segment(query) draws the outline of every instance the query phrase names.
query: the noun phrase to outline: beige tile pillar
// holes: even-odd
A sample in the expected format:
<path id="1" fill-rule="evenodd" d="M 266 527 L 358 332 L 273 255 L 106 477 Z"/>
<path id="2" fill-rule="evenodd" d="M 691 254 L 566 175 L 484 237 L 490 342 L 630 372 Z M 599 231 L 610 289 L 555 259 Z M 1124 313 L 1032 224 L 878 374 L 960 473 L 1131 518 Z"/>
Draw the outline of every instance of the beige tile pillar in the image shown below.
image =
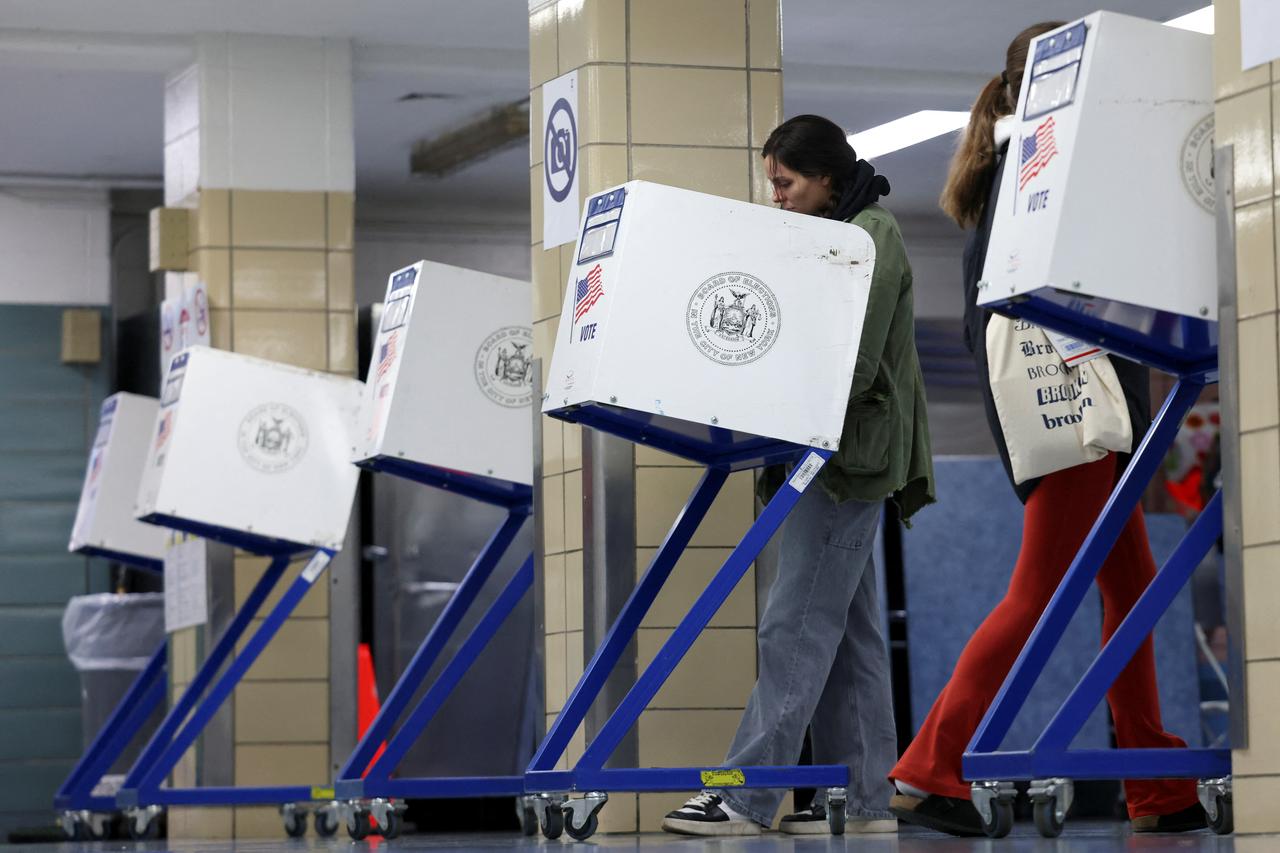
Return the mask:
<path id="1" fill-rule="evenodd" d="M 188 276 L 205 282 L 209 297 L 213 346 L 315 370 L 354 375 L 357 366 L 352 255 L 354 171 L 350 44 L 336 40 L 218 34 L 197 36 L 197 63 L 167 80 L 165 120 L 166 206 L 191 208 Z M 329 585 L 320 582 L 309 593 L 229 700 L 232 719 L 232 779 L 234 785 L 327 785 L 332 779 L 334 762 L 346 757 L 330 755 Z M 275 807 L 170 809 L 170 838 L 280 837 L 283 831 Z M 171 652 L 172 691 L 175 696 L 193 675 L 203 648 L 199 627 L 174 633 Z M 234 559 L 234 597 L 237 610 L 266 567 L 267 560 L 238 552 Z M 174 773 L 174 784 L 190 785 L 202 780 L 200 751 L 194 749 Z M 295 564 L 259 614 L 264 616 L 301 566 Z"/>
<path id="2" fill-rule="evenodd" d="M 583 197 L 629 179 L 644 179 L 742 200 L 770 201 L 759 163 L 759 147 L 781 116 L 781 45 L 779 0 L 534 0 L 530 3 L 532 252 L 535 350 L 546 370 L 572 260 L 572 244 L 545 252 L 542 243 L 542 83 L 579 69 L 580 174 Z M 638 723 L 638 750 L 641 767 L 721 763 L 756 675 L 754 582 L 750 572 Z M 545 559 L 547 718 L 550 725 L 592 654 L 583 641 L 583 437 L 580 428 L 543 418 L 543 524 Z M 644 667 L 753 520 L 752 473 L 733 474 L 639 633 L 637 667 Z M 636 570 L 642 572 L 697 481 L 698 470 L 674 457 L 640 447 L 635 456 Z M 613 794 L 601 817 L 601 831 L 657 830 L 662 815 L 686 794 Z M 579 731 L 566 758 L 572 764 L 582 752 L 585 732 Z"/>
<path id="3" fill-rule="evenodd" d="M 1280 713 L 1280 631 L 1274 613 L 1280 602 L 1280 369 L 1277 336 L 1277 209 L 1275 167 L 1280 151 L 1273 123 L 1274 110 L 1280 103 L 1280 62 L 1241 71 L 1239 0 L 1219 0 L 1215 4 L 1216 145 L 1233 144 L 1237 272 L 1239 441 L 1240 470 L 1223 472 L 1240 478 L 1246 657 L 1248 748 L 1234 751 L 1234 804 L 1236 833 L 1276 833 L 1280 827 Z"/>

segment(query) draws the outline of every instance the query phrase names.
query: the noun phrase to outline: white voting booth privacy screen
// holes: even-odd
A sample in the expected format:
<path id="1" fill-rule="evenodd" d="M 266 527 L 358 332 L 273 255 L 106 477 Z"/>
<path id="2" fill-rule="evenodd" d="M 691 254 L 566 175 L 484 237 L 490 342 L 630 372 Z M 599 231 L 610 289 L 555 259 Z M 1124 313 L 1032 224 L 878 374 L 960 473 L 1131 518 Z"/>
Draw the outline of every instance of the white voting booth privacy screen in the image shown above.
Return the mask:
<path id="1" fill-rule="evenodd" d="M 166 380 L 137 499 L 137 517 L 163 525 L 170 518 L 297 545 L 340 549 L 344 540 L 359 473 L 349 462 L 356 437 L 364 383 L 206 347 L 192 347 L 175 357 Z"/>
<path id="2" fill-rule="evenodd" d="M 154 398 L 121 392 L 107 398 L 101 406 L 99 422 L 92 445 L 68 549 L 74 552 L 83 551 L 138 558 L 147 561 L 160 561 L 164 556 L 166 533 L 163 529 L 137 521 L 132 513 L 154 427 L 159 402 Z"/>
<path id="3" fill-rule="evenodd" d="M 528 283 L 461 268 L 423 261 L 391 274 L 367 377 L 364 422 L 354 449 L 356 462 L 384 457 L 527 485 L 532 483 L 532 351 L 530 290 Z"/>
<path id="4" fill-rule="evenodd" d="M 1021 121 L 1010 143 L 990 239 L 979 302 L 988 303 L 1048 287 L 1081 297 L 1079 309 L 1090 314 L 1090 297 L 1122 303 L 1109 309 L 1123 313 L 1125 305 L 1212 320 L 1217 319 L 1213 177 L 1213 99 L 1210 37 L 1119 14 L 1098 12 L 1034 40 L 1016 113 Z M 1124 316 L 1105 317 L 1131 326 Z"/>
<path id="5" fill-rule="evenodd" d="M 835 448 L 839 440 L 864 319 L 875 258 L 874 242 L 864 230 L 849 224 L 635 180 L 589 199 L 584 215 L 555 344 L 542 411 L 546 413 L 593 402 L 810 446 Z"/>

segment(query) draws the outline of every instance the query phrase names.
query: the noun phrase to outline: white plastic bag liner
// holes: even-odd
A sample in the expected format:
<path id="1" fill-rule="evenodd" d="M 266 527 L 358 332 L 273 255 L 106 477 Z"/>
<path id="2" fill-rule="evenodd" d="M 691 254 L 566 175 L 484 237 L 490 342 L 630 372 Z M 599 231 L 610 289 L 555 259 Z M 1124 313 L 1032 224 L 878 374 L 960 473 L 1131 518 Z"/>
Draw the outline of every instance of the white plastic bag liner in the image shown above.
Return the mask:
<path id="1" fill-rule="evenodd" d="M 1109 451 L 1130 452 L 1132 445 L 1132 428 L 1122 387 L 1108 356 L 1101 356 L 1068 368 L 1040 326 L 994 314 L 988 323 L 986 339 L 991 390 L 1009 454 L 1014 480 L 1018 483 L 1105 457 Z"/>
<path id="2" fill-rule="evenodd" d="M 109 670 L 143 670 L 164 638 L 164 601 L 162 593 L 113 594 L 103 593 L 71 597 L 65 610 L 62 624 L 64 642 L 69 658 L 79 672 Z"/>

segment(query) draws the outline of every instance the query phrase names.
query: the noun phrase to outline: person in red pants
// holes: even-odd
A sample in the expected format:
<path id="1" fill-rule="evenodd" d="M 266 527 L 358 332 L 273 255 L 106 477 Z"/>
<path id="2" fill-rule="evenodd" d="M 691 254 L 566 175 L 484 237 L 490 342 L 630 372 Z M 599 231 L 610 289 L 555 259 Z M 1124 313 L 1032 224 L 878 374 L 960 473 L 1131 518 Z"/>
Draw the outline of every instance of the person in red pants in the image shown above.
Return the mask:
<path id="1" fill-rule="evenodd" d="M 1023 30 L 1008 47 L 1005 69 L 985 87 L 974 106 L 966 133 L 954 158 L 940 203 L 944 211 L 963 227 L 973 229 L 964 254 L 965 340 L 978 365 L 989 425 L 1010 480 L 1025 507 L 1022 545 L 1006 596 L 979 627 L 962 652 L 953 673 L 913 741 L 889 776 L 897 788 L 890 809 L 901 821 L 956 835 L 985 834 L 960 766 L 963 752 L 1044 610 L 1107 501 L 1128 459 L 1116 454 L 1021 483 L 1015 482 L 990 388 L 985 333 L 990 314 L 975 303 L 983 265 L 1030 40 L 1063 24 L 1049 21 Z M 1149 636 L 1107 694 L 1121 748 L 1181 748 L 1187 744 L 1162 728 L 1152 640 Z M 1111 636 L 1153 577 L 1155 570 L 1141 507 L 1134 510 L 1097 577 L 1103 600 L 1103 640 Z M 1129 781 L 1124 785 L 1132 828 L 1138 832 L 1175 832 L 1203 828 L 1207 823 L 1192 779 Z M 1126 396 L 1134 437 L 1141 437 L 1150 425 L 1149 377 L 1145 367 L 1110 356 Z"/>

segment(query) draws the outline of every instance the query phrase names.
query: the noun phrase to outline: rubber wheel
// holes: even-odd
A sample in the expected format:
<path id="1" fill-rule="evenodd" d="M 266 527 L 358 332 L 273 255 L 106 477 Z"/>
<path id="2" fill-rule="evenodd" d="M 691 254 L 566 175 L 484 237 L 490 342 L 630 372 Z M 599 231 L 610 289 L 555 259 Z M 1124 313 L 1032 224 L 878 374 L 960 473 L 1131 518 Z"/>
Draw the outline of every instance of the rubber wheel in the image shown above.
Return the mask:
<path id="1" fill-rule="evenodd" d="M 564 830 L 575 840 L 582 841 L 587 839 L 593 835 L 598 829 L 598 819 L 596 814 L 592 813 L 581 827 L 575 825 L 572 819 L 571 812 L 570 816 L 564 821 L 565 825 Z"/>
<path id="2" fill-rule="evenodd" d="M 77 817 L 73 822 L 73 826 L 69 835 L 64 831 L 64 836 L 73 841 L 87 841 L 92 840 L 90 825 Z"/>
<path id="3" fill-rule="evenodd" d="M 545 839 L 554 840 L 560 837 L 564 828 L 564 817 L 560 805 L 548 805 L 546 809 L 545 816 L 541 828 L 542 833 Z"/>
<path id="4" fill-rule="evenodd" d="M 993 819 L 990 824 L 984 817 L 982 823 L 984 832 L 990 838 L 995 839 L 1007 837 L 1013 828 L 1014 820 L 1014 807 L 1011 801 L 997 799 L 992 803 Z"/>
<path id="5" fill-rule="evenodd" d="M 1217 816 L 1209 821 L 1209 825 L 1213 832 L 1219 835 L 1231 834 L 1234 830 L 1234 824 L 1232 798 L 1228 795 L 1216 797 Z"/>
<path id="6" fill-rule="evenodd" d="M 283 824 L 285 832 L 289 838 L 302 838 L 306 833 L 307 824 L 306 817 L 306 812 L 302 811 L 294 811 L 283 816 Z"/>
<path id="7" fill-rule="evenodd" d="M 109 840 L 112 837 L 115 818 L 114 817 L 102 820 L 101 827 L 101 833 L 94 830 L 94 821 L 91 819 L 87 824 L 86 829 L 89 835 L 90 839 L 97 841 Z"/>
<path id="8" fill-rule="evenodd" d="M 316 810 L 314 824 L 317 835 L 324 838 L 329 838 L 335 835 L 339 827 L 337 816 L 331 809 Z"/>
<path id="9" fill-rule="evenodd" d="M 1034 821 L 1037 829 L 1044 838 L 1056 838 L 1061 834 L 1065 822 L 1058 820 L 1056 813 L 1056 803 L 1050 799 L 1034 802 Z"/>
<path id="10" fill-rule="evenodd" d="M 131 820 L 129 822 L 129 831 L 130 837 L 134 840 L 157 840 L 160 836 L 160 818 L 151 818 L 145 825 L 141 832 L 137 831 L 136 822 Z"/>
<path id="11" fill-rule="evenodd" d="M 521 816 L 520 823 L 522 834 L 527 837 L 537 836 L 539 830 L 537 814 L 536 810 L 531 806 L 527 805 L 523 805 L 521 811 Z"/>
<path id="12" fill-rule="evenodd" d="M 846 824 L 846 814 L 843 802 L 834 808 L 829 802 L 827 810 L 827 819 L 830 832 L 832 836 L 841 836 L 845 834 Z"/>
<path id="13" fill-rule="evenodd" d="M 347 831 L 350 838 L 357 841 L 366 839 L 370 833 L 370 812 L 364 809 L 357 808 L 353 813 L 347 824 Z"/>
<path id="14" fill-rule="evenodd" d="M 386 821 L 386 825 L 380 828 L 380 834 L 386 840 L 392 840 L 400 836 L 403 824 L 401 816 L 396 810 L 392 809 L 387 814 Z"/>

